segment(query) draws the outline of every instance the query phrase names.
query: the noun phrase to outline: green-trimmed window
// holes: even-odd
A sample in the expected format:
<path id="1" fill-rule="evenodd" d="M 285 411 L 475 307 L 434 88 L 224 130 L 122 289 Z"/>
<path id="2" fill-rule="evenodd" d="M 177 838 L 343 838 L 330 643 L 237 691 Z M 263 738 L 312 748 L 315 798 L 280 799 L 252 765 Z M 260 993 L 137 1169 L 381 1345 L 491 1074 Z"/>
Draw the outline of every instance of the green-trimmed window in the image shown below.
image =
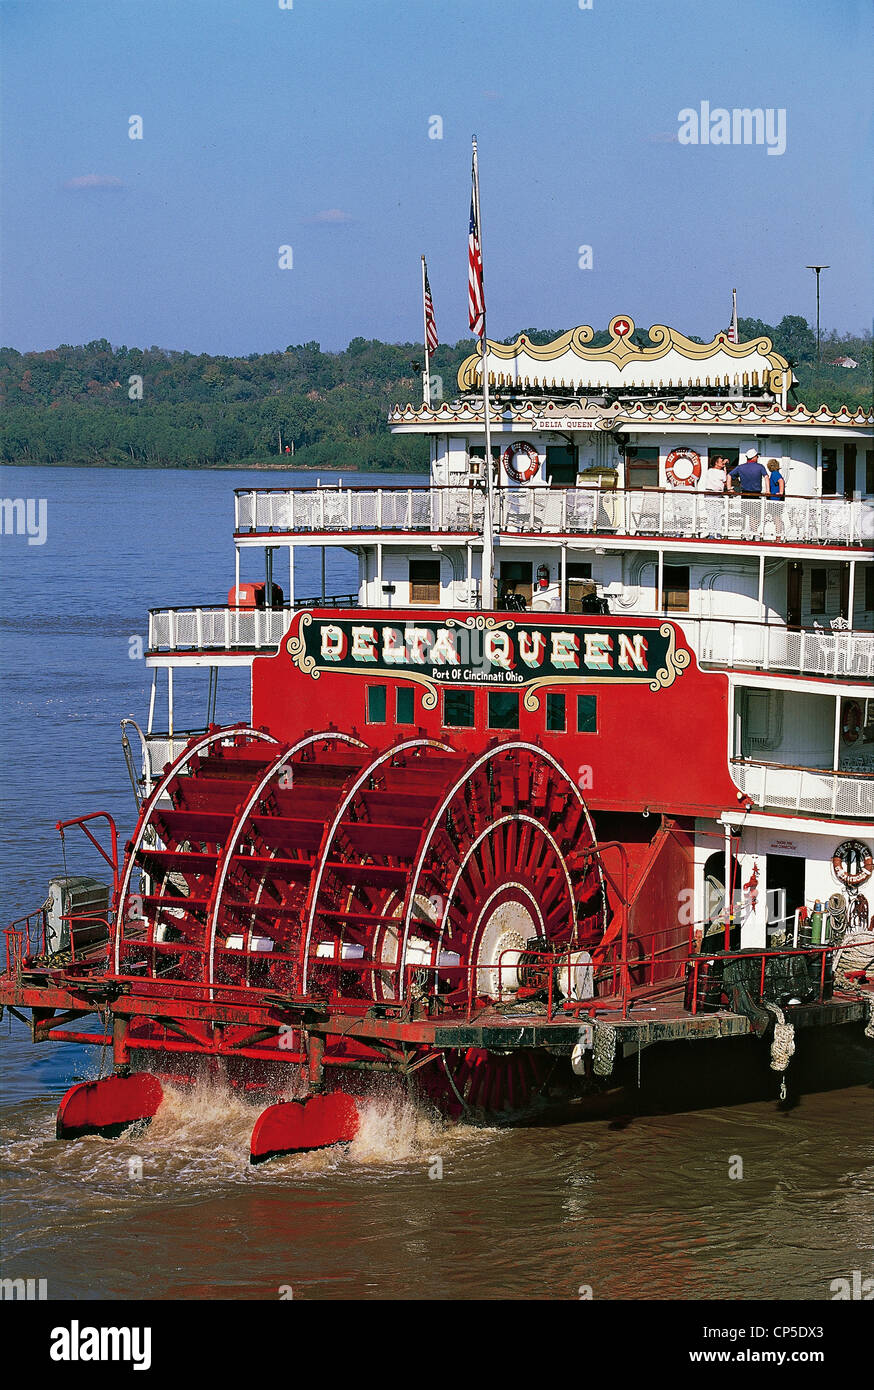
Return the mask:
<path id="1" fill-rule="evenodd" d="M 366 690 L 367 712 L 367 722 L 373 724 L 385 724 L 387 711 L 387 693 L 385 684 L 384 685 L 367 686 Z"/>
<path id="2" fill-rule="evenodd" d="M 593 695 L 578 695 L 577 700 L 577 724 L 578 732 L 593 733 L 597 732 L 597 697 Z"/>
<path id="3" fill-rule="evenodd" d="M 396 723 L 401 724 L 413 724 L 415 717 L 415 691 L 409 687 L 396 687 Z"/>
<path id="4" fill-rule="evenodd" d="M 515 691 L 494 691 L 488 693 L 488 728 L 499 730 L 505 729 L 514 730 L 519 729 L 519 693 Z"/>
<path id="5" fill-rule="evenodd" d="M 443 724 L 447 727 L 471 728 L 475 726 L 474 691 L 464 690 L 446 689 L 443 694 Z"/>
<path id="6" fill-rule="evenodd" d="M 557 731 L 564 732 L 566 728 L 566 699 L 564 693 L 547 693 L 546 698 L 546 727 L 548 731 Z"/>

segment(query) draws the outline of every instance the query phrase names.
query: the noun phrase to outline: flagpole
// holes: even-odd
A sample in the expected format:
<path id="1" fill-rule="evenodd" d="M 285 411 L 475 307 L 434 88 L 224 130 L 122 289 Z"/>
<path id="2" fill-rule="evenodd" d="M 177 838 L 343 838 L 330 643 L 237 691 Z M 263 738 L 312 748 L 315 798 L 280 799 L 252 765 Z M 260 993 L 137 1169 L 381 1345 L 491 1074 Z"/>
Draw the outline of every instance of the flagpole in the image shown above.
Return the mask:
<path id="1" fill-rule="evenodd" d="M 738 339 L 737 301 L 736 299 L 737 293 L 736 288 L 732 290 L 733 300 L 732 327 L 733 329 L 734 341 L 737 345 Z"/>
<path id="2" fill-rule="evenodd" d="M 431 404 L 430 383 L 430 354 L 428 344 L 428 329 L 426 295 L 426 263 L 424 253 L 421 258 L 422 280 L 422 295 L 424 330 L 424 352 L 425 368 L 423 378 L 423 404 L 430 408 Z"/>
<path id="3" fill-rule="evenodd" d="M 483 268 L 483 319 L 481 343 L 485 445 L 485 461 L 486 483 L 481 590 L 481 606 L 488 611 L 494 607 L 494 563 L 493 499 L 494 493 L 492 469 L 490 408 L 488 366 L 488 348 Z M 475 215 L 481 262 L 485 262 L 482 252 L 482 225 L 480 205 L 477 140 L 473 135 L 473 187 Z"/>

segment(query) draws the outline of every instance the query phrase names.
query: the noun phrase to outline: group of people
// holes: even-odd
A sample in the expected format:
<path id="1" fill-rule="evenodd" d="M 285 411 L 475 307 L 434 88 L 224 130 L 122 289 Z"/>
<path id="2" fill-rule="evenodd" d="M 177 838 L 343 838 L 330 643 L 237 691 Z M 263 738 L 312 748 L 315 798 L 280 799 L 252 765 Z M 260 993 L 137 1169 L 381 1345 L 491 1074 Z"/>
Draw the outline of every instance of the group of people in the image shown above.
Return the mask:
<path id="1" fill-rule="evenodd" d="M 582 583 L 580 590 L 580 613 L 592 615 L 611 615 L 608 600 L 598 593 L 595 581 L 587 580 Z M 528 603 L 524 595 L 518 592 L 514 581 L 499 581 L 497 604 L 498 609 L 503 611 L 524 612 L 528 610 Z M 553 611 L 560 611 L 560 604 L 554 595 L 551 607 Z"/>
<path id="2" fill-rule="evenodd" d="M 785 480 L 781 472 L 778 460 L 771 458 L 763 465 L 756 450 L 750 449 L 734 468 L 728 469 L 728 458 L 718 455 L 711 460 L 707 469 L 703 472 L 700 485 L 702 490 L 715 493 L 738 492 L 744 495 L 761 495 L 764 481 L 768 481 L 767 493 L 772 500 L 782 499 L 785 495 Z"/>

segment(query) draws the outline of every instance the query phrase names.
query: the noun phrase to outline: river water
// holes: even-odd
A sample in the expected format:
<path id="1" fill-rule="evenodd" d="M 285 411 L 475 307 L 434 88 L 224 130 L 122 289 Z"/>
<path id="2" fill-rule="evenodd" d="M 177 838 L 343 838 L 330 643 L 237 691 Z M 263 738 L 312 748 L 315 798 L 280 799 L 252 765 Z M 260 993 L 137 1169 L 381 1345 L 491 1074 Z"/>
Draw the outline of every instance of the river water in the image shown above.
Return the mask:
<path id="1" fill-rule="evenodd" d="M 559 1127 L 505 1131 L 446 1125 L 388 1089 L 367 1102 L 361 1132 L 349 1149 L 297 1156 L 250 1169 L 248 1143 L 255 1111 L 241 1099 L 215 1090 L 170 1090 L 152 1126 L 114 1141 L 88 1139 L 63 1145 L 53 1139 L 56 1101 L 72 1081 L 97 1075 L 101 1058 L 86 1048 L 56 1044 L 31 1045 L 22 1024 L 7 1018 L 0 1039 L 0 1109 L 2 1113 L 3 1277 L 48 1279 L 48 1298 L 439 1299 L 832 1299 L 831 1281 L 871 1272 L 870 1214 L 874 1183 L 870 1086 L 805 1093 L 787 1110 L 771 1098 L 671 1114 L 627 1114 Z M 2 471 L 3 496 L 47 500 L 45 544 L 30 546 L 24 536 L 3 536 L 0 600 L 1 921 L 8 922 L 42 902 L 48 878 L 64 868 L 54 821 L 99 808 L 111 811 L 125 839 L 136 816 L 120 748 L 119 718 L 145 715 L 149 680 L 132 639 L 145 636 L 148 607 L 222 602 L 233 581 L 232 488 L 281 485 L 285 474 L 8 468 Z M 231 678 L 219 689 L 219 720 L 246 715 L 243 688 Z M 328 555 L 327 592 L 354 588 L 354 560 Z M 93 851 L 69 838 L 68 871 L 102 873 Z M 316 551 L 296 569 L 297 595 L 319 592 L 318 558 Z M 204 715 L 180 681 L 180 723 L 203 724 Z"/>

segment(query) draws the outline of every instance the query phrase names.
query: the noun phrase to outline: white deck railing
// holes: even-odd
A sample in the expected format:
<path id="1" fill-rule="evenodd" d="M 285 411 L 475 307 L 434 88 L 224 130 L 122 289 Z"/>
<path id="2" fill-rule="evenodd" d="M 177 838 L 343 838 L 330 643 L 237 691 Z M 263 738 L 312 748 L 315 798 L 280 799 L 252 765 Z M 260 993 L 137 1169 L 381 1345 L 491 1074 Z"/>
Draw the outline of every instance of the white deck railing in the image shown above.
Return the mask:
<path id="1" fill-rule="evenodd" d="M 860 544 L 874 540 L 874 502 L 836 498 L 791 497 L 776 502 L 771 498 L 672 490 L 600 490 L 592 488 L 554 488 L 534 486 L 496 489 L 493 515 L 496 528 L 506 534 L 580 534 L 779 541 L 805 543 Z M 405 532 L 471 534 L 481 532 L 485 502 L 482 488 L 463 487 L 270 489 L 238 491 L 235 496 L 235 528 L 238 533 L 278 532 L 285 533 Z"/>
<path id="2" fill-rule="evenodd" d="M 874 676 L 874 633 L 850 630 L 812 629 L 789 629 L 785 625 L 738 620 L 681 617 L 671 614 L 671 620 L 678 623 L 701 664 L 723 667 L 838 677 L 852 679 Z"/>
<path id="3" fill-rule="evenodd" d="M 874 678 L 874 634 L 859 631 L 820 629 L 791 630 L 781 625 L 739 620 L 681 617 L 672 614 L 670 620 L 678 624 L 702 665 L 854 679 Z M 291 620 L 291 609 L 243 609 L 220 606 L 202 606 L 149 611 L 149 650 L 153 652 L 200 651 L 253 651 L 276 650 Z M 349 594 L 309 600 L 294 607 L 357 607 L 357 596 Z M 628 614 L 630 619 L 653 614 Z"/>
<path id="4" fill-rule="evenodd" d="M 732 760 L 732 776 L 744 792 L 760 807 L 809 813 L 839 818 L 844 816 L 871 818 L 874 814 L 874 776 L 814 770 L 745 760 Z"/>
<path id="5" fill-rule="evenodd" d="M 153 785 L 159 778 L 165 766 L 173 761 L 180 755 L 191 738 L 198 734 L 203 734 L 205 730 L 184 732 L 171 738 L 168 734 L 146 734 L 146 746 L 148 757 L 148 763 L 143 769 L 146 780 Z"/>
<path id="6" fill-rule="evenodd" d="M 310 490 L 264 490 L 238 491 L 235 495 L 235 524 L 237 531 L 328 532 L 362 531 L 366 532 L 403 531 L 468 533 L 481 530 L 484 513 L 484 494 L 480 491 L 466 486 L 457 488 L 418 487 L 414 488 L 318 488 Z"/>
<path id="7" fill-rule="evenodd" d="M 205 606 L 200 607 L 151 610 L 149 616 L 149 650 L 197 650 L 276 649 L 291 619 L 290 609 L 247 609 Z"/>
<path id="8" fill-rule="evenodd" d="M 201 651 L 272 650 L 278 646 L 292 619 L 292 608 L 242 608 L 217 605 L 204 605 L 184 608 L 153 609 L 149 613 L 149 636 L 148 647 L 150 651 Z M 356 607 L 358 601 L 357 594 L 343 594 L 295 602 L 294 611 L 310 607 Z"/>

